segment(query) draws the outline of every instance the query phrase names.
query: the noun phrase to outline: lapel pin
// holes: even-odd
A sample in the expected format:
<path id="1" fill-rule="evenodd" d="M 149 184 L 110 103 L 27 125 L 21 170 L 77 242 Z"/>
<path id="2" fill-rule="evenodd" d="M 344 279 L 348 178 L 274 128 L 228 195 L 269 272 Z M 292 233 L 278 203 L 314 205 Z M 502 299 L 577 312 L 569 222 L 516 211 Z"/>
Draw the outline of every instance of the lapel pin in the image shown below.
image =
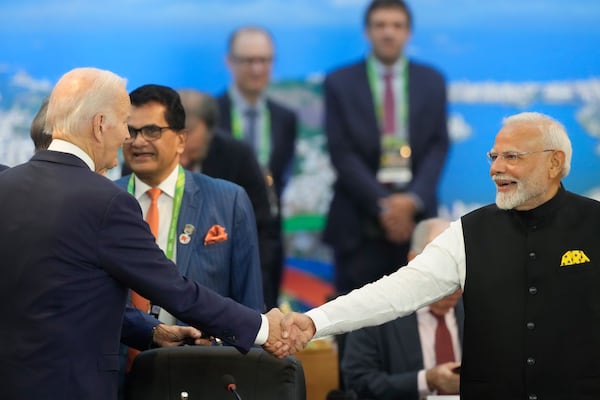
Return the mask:
<path id="1" fill-rule="evenodd" d="M 191 236 L 195 230 L 194 226 L 190 224 L 186 224 L 184 227 L 183 233 L 179 235 L 179 240 L 181 244 L 188 244 L 191 240 Z"/>

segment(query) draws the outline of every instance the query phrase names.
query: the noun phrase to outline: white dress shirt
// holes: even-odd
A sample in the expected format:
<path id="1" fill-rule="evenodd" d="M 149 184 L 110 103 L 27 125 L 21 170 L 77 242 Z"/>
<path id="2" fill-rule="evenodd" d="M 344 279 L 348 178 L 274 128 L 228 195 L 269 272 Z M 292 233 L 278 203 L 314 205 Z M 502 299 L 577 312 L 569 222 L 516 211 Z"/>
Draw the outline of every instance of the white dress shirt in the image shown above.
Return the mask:
<path id="1" fill-rule="evenodd" d="M 418 388 L 420 398 L 424 398 L 428 395 L 435 393 L 430 391 L 427 384 L 425 370 L 436 367 L 435 344 L 435 334 L 437 326 L 437 319 L 431 313 L 429 307 L 423 307 L 416 312 L 420 340 L 423 359 L 423 364 L 424 368 L 418 372 Z M 456 361 L 460 361 L 462 356 L 457 322 L 454 308 L 451 308 L 444 316 L 445 321 L 451 336 L 453 350 Z"/>

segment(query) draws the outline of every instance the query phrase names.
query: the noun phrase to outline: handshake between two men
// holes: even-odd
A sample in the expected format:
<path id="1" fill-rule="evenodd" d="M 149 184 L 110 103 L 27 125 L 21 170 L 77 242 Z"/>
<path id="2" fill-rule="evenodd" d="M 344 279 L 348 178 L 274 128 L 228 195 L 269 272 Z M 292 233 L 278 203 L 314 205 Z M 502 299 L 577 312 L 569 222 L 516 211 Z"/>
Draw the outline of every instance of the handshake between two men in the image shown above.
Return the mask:
<path id="1" fill-rule="evenodd" d="M 267 341 L 262 346 L 264 349 L 279 358 L 293 354 L 305 348 L 308 342 L 312 339 L 316 332 L 315 326 L 313 322 L 308 316 L 294 312 L 284 315 L 278 308 L 272 308 L 266 315 L 269 322 L 269 333 Z"/>
<path id="2" fill-rule="evenodd" d="M 282 358 L 302 350 L 313 337 L 315 333 L 315 327 L 313 322 L 308 316 L 297 313 L 292 313 L 285 315 L 277 308 L 273 308 L 265 315 L 268 321 L 268 337 L 266 342 L 261 346 L 267 351 L 278 358 Z M 154 343 L 162 347 L 180 346 L 184 344 L 207 345 L 211 345 L 214 339 L 204 337 L 200 331 L 190 326 L 166 325 L 162 324 L 158 325 L 153 338 Z"/>

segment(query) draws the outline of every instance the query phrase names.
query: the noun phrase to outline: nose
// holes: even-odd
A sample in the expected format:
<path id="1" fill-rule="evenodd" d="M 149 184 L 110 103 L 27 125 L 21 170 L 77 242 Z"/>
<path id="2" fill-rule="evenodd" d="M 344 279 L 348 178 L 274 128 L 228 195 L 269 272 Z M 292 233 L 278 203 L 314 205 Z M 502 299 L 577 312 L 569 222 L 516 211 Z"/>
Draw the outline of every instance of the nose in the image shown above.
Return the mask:
<path id="1" fill-rule="evenodd" d="M 501 172 L 505 171 L 506 163 L 504 159 L 500 156 L 498 156 L 495 160 L 491 161 L 490 162 L 490 175 L 492 176 L 498 173 L 503 173 Z"/>

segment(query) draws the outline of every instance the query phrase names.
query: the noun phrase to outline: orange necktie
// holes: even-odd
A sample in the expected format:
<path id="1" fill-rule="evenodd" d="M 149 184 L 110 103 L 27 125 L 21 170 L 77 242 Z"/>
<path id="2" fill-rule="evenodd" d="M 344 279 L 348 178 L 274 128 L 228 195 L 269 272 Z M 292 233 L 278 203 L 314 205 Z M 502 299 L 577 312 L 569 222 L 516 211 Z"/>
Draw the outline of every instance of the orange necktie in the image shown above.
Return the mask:
<path id="1" fill-rule="evenodd" d="M 146 215 L 146 220 L 155 238 L 158 238 L 158 226 L 159 222 L 158 207 L 158 199 L 162 192 L 159 188 L 151 188 L 146 192 L 150 198 L 151 202 Z M 132 290 L 132 305 L 143 312 L 148 313 L 150 310 L 150 301 L 136 292 Z M 128 370 L 129 370 L 134 359 L 140 351 L 130 348 L 128 354 Z"/>

